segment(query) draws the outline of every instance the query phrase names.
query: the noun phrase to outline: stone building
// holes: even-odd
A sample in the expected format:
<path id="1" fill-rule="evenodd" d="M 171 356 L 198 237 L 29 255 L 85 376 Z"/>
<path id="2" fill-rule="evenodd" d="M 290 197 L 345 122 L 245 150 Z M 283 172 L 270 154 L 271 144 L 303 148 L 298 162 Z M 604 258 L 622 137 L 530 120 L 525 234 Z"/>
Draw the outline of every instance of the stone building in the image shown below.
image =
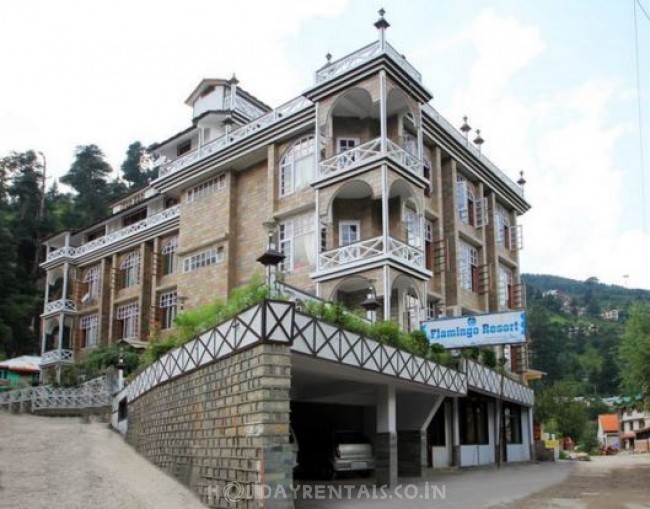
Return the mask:
<path id="1" fill-rule="evenodd" d="M 482 154 L 480 132 L 472 133 L 465 122 L 459 131 L 428 103 L 433 98 L 417 69 L 385 40 L 388 24 L 382 16 L 376 24 L 378 40 L 338 60 L 328 62 L 316 71 L 314 84 L 302 94 L 273 109 L 244 89 L 236 79 L 204 79 L 185 101 L 192 109 L 191 126 L 154 146 L 152 157 L 159 176 L 147 187 L 114 204 L 110 218 L 76 232 L 63 232 L 47 240 L 45 305 L 42 331 L 43 367 L 56 369 L 97 345 L 124 343 L 139 348 L 171 328 L 178 309 L 190 309 L 226 295 L 264 269 L 256 260 L 267 248 L 268 234 L 285 256 L 275 277 L 284 289 L 303 299 L 315 297 L 342 302 L 357 310 L 370 291 L 380 303 L 376 318 L 393 320 L 409 331 L 418 327 L 421 320 L 523 309 L 519 262 L 521 231 L 517 218 L 528 210 L 521 183 L 515 183 Z M 516 374 L 526 371 L 525 347 L 504 348 L 508 368 Z M 520 416 L 529 431 L 529 417 Z"/>

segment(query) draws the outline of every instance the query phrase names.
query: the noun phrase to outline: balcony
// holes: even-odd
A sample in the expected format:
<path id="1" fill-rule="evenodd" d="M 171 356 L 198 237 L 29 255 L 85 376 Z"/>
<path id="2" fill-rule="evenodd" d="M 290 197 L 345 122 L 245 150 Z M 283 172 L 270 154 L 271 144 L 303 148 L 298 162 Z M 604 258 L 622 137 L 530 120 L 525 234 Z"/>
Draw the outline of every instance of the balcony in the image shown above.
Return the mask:
<path id="1" fill-rule="evenodd" d="M 385 46 L 382 52 L 381 42 L 377 41 L 358 50 L 340 59 L 333 62 L 316 72 L 315 80 L 316 84 L 321 84 L 345 73 L 381 55 L 387 55 L 403 70 L 419 83 L 422 83 L 422 76 L 412 65 L 389 44 L 385 42 Z"/>
<path id="2" fill-rule="evenodd" d="M 357 265 L 361 262 L 374 259 L 383 255 L 387 257 L 392 258 L 404 264 L 421 270 L 425 270 L 425 257 L 423 252 L 419 249 L 415 247 L 404 243 L 392 237 L 388 237 L 388 245 L 385 246 L 384 237 L 375 237 L 370 239 L 365 240 L 324 252 L 319 255 L 319 271 L 322 272 Z"/>
<path id="3" fill-rule="evenodd" d="M 74 364 L 74 353 L 72 350 L 64 349 L 58 349 L 45 352 L 41 355 L 41 361 L 40 363 L 41 367 L 45 367 L 53 365 L 62 364 Z"/>
<path id="4" fill-rule="evenodd" d="M 248 123 L 226 135 L 219 137 L 200 147 L 172 161 L 165 162 L 159 166 L 159 179 L 180 171 L 195 163 L 223 150 L 227 147 L 260 131 L 294 114 L 304 110 L 311 106 L 312 102 L 301 96 Z M 241 101 L 235 107 L 248 116 L 257 113 L 251 110 L 252 106 Z"/>
<path id="5" fill-rule="evenodd" d="M 349 150 L 336 155 L 324 161 L 319 164 L 319 179 L 347 173 L 370 161 L 377 159 L 384 155 L 381 146 L 381 137 L 357 146 Z M 403 168 L 409 173 L 418 177 L 423 178 L 423 167 L 419 159 L 415 156 L 411 154 L 391 140 L 387 140 L 385 155 Z"/>
<path id="6" fill-rule="evenodd" d="M 40 316 L 45 316 L 51 314 L 61 312 L 71 312 L 73 313 L 77 311 L 75 302 L 71 300 L 67 299 L 59 299 L 46 303 L 44 309 L 44 313 Z"/>
<path id="7" fill-rule="evenodd" d="M 164 223 L 180 216 L 180 206 L 177 205 L 164 210 L 143 220 L 133 224 L 127 227 L 105 235 L 76 248 L 68 246 L 52 251 L 47 255 L 46 262 L 53 261 L 60 258 L 76 258 L 93 252 L 103 247 L 108 246 L 122 240 L 130 237 Z"/>

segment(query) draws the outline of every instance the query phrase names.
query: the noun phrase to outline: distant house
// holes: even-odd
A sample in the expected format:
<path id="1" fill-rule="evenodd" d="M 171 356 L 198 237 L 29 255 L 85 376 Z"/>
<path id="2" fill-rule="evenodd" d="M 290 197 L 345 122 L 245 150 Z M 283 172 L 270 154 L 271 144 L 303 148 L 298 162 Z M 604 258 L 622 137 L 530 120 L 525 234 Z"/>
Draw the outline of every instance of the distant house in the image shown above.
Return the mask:
<path id="1" fill-rule="evenodd" d="M 29 386 L 38 381 L 40 372 L 40 365 L 41 357 L 35 356 L 26 356 L 26 355 L 3 361 L 0 361 L 0 391 L 4 391 L 23 386 Z"/>
<path id="2" fill-rule="evenodd" d="M 619 319 L 619 310 L 617 309 L 613 309 L 611 310 L 607 310 L 602 313 L 602 318 L 607 321 L 618 321 Z"/>
<path id="3" fill-rule="evenodd" d="M 617 449 L 619 448 L 619 420 L 617 414 L 600 414 L 598 417 L 598 426 L 597 437 L 602 447 L 606 448 L 611 447 Z"/>

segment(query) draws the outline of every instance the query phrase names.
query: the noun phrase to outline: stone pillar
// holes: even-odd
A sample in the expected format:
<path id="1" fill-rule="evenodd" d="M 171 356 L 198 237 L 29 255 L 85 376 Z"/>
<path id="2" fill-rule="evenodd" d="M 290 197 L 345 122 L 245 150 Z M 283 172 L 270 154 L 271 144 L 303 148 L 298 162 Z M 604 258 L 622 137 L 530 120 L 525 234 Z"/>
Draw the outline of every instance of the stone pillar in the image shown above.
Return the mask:
<path id="1" fill-rule="evenodd" d="M 457 397 L 453 397 L 452 400 L 452 465 L 458 467 L 463 466 L 461 465 L 460 442 L 460 431 L 459 408 L 459 401 Z"/>
<path id="2" fill-rule="evenodd" d="M 395 486 L 398 481 L 397 434 L 396 433 L 396 396 L 395 387 L 391 385 L 385 385 L 379 387 L 377 391 L 377 429 L 375 449 L 376 465 L 376 481 L 378 485 L 384 485 Z"/>

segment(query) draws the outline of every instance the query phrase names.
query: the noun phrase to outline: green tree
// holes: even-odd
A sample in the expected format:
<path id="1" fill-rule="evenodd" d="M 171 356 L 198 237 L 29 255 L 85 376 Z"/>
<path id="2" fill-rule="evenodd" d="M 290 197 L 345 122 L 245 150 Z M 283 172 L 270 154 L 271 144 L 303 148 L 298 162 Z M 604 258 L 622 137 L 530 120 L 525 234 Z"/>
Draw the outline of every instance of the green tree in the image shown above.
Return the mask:
<path id="1" fill-rule="evenodd" d="M 588 407 L 586 402 L 579 397 L 581 390 L 580 386 L 566 382 L 558 382 L 552 386 L 536 391 L 534 412 L 537 419 L 543 423 L 549 432 L 557 432 L 564 436 L 568 436 L 577 442 L 582 441 L 588 420 Z"/>
<path id="2" fill-rule="evenodd" d="M 75 159 L 69 170 L 59 181 L 70 186 L 78 193 L 75 199 L 76 217 L 75 224 L 69 226 L 78 228 L 97 221 L 108 214 L 108 205 L 112 199 L 109 193 L 109 185 L 107 178 L 113 170 L 105 160 L 103 152 L 95 145 L 78 146 L 75 152 Z"/>
<path id="3" fill-rule="evenodd" d="M 129 190 L 132 191 L 145 187 L 153 177 L 153 170 L 146 170 L 141 167 L 141 160 L 145 152 L 145 148 L 141 142 L 137 141 L 129 145 L 126 153 L 126 157 L 121 166 L 122 173 L 124 178 L 129 184 Z"/>
<path id="4" fill-rule="evenodd" d="M 650 397 L 650 306 L 646 303 L 637 303 L 631 307 L 629 317 L 625 327 L 621 344 L 619 350 L 619 359 L 621 367 L 621 390 L 630 393 L 641 393 L 647 397 Z"/>

